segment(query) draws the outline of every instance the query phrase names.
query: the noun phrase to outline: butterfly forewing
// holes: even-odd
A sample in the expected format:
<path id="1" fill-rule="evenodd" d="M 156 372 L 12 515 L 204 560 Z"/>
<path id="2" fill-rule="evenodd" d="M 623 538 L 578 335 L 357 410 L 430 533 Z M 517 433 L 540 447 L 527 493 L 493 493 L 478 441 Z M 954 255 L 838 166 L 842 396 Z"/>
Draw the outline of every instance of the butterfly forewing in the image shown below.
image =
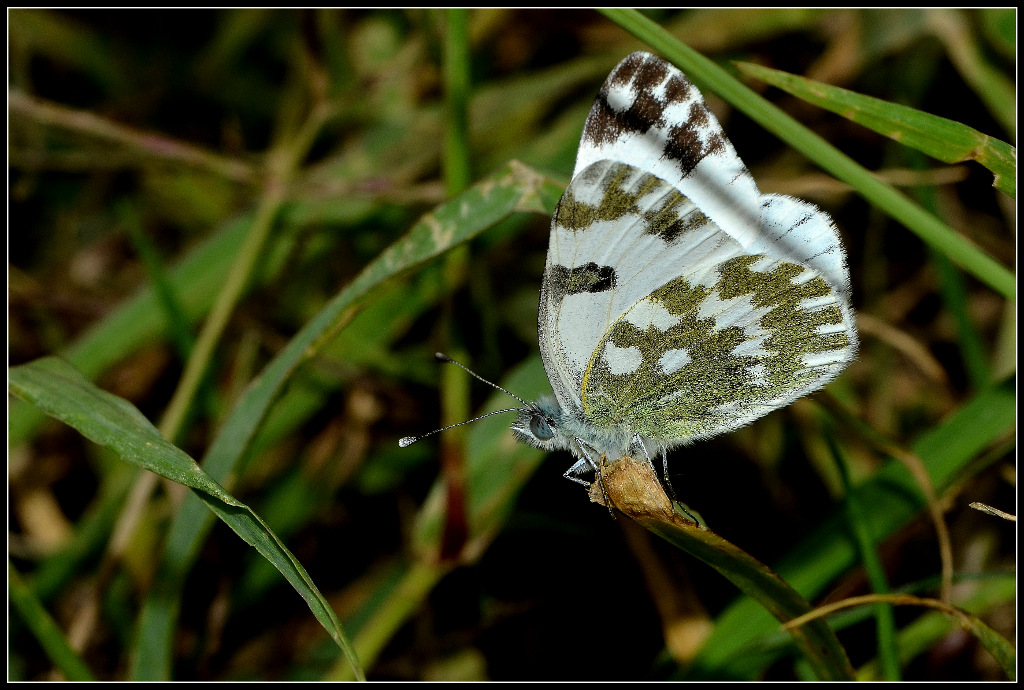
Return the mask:
<path id="1" fill-rule="evenodd" d="M 587 118 L 578 152 L 574 176 L 598 160 L 613 160 L 628 163 L 656 176 L 674 187 L 745 247 L 756 240 L 760 213 L 758 189 L 753 179 L 704 101 L 698 89 L 677 69 L 653 55 L 637 52 L 626 57 L 607 78 Z"/>
<path id="2" fill-rule="evenodd" d="M 761 195 L 754 180 L 705 103 L 698 89 L 676 68 L 651 54 L 636 52 L 624 58 L 606 80 L 584 125 L 574 176 L 599 159 L 617 160 L 636 166 L 674 186 L 750 253 L 774 256 L 792 262 L 810 264 L 830 282 L 844 303 L 848 301 L 848 274 L 841 243 L 830 218 L 814 206 L 793 198 L 777 195 Z"/>

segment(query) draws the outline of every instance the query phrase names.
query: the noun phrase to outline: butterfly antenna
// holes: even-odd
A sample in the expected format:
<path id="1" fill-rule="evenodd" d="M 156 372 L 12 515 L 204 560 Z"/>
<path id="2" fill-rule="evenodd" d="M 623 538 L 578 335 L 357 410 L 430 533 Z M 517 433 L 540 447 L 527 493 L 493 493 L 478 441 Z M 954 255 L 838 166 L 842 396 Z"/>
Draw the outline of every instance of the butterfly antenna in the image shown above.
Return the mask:
<path id="1" fill-rule="evenodd" d="M 520 397 L 496 384 L 482 377 L 457 361 L 440 352 L 436 352 L 435 357 L 439 362 L 455 364 L 477 379 L 491 386 L 496 389 L 501 391 L 514 398 L 530 409 L 532 406 Z"/>
<path id="2" fill-rule="evenodd" d="M 468 424 L 493 415 L 518 411 L 522 408 L 510 408 L 502 410 L 493 411 L 469 420 L 443 427 L 419 436 L 410 436 L 404 437 L 399 440 L 399 446 L 404 448 L 422 439 L 452 428 Z"/>
<path id="3" fill-rule="evenodd" d="M 399 439 L 399 446 L 404 448 L 422 439 L 449 429 L 468 424 L 493 415 L 509 412 L 518 412 L 523 408 L 509 408 L 488 413 L 469 420 L 450 425 L 419 436 L 409 436 Z M 530 404 L 509 391 L 480 376 L 457 361 L 439 352 L 434 355 L 439 362 L 455 364 L 474 377 L 498 390 L 502 391 L 520 402 L 527 408 L 533 408 Z"/>

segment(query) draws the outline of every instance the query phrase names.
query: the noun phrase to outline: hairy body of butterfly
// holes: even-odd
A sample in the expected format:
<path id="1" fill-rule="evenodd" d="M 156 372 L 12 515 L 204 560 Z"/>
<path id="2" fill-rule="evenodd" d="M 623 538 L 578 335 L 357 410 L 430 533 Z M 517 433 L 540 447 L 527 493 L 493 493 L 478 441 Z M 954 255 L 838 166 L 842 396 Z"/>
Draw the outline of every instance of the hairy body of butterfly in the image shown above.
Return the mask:
<path id="1" fill-rule="evenodd" d="M 633 53 L 618 65 L 600 90 L 585 125 L 573 177 L 555 212 L 540 298 L 539 347 L 554 394 L 518 410 L 512 430 L 518 439 L 546 450 L 568 449 L 578 460 L 565 475 L 576 482 L 602 458 L 662 456 L 670 448 L 736 429 L 826 384 L 855 357 L 857 342 L 844 252 L 829 216 L 807 202 L 779 195 L 762 195 L 696 88 L 676 68 L 647 53 Z"/>

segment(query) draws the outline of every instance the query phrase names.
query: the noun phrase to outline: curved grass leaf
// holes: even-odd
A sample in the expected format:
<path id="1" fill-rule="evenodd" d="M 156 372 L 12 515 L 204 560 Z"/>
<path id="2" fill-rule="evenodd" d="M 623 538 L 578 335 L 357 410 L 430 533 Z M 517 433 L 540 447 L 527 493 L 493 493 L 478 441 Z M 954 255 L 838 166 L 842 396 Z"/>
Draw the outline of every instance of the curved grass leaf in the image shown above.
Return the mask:
<path id="1" fill-rule="evenodd" d="M 782 623 L 809 613 L 812 607 L 798 592 L 766 566 L 732 543 L 680 516 L 668 498 L 649 464 L 630 458 L 623 458 L 613 462 L 603 470 L 602 482 L 591 483 L 591 500 L 604 504 L 604 490 L 612 505 L 650 531 L 713 567 Z M 820 619 L 816 619 L 822 624 L 815 627 L 809 625 L 789 631 L 819 680 L 852 680 L 854 672 L 843 648 L 829 626 Z"/>
<path id="2" fill-rule="evenodd" d="M 962 627 L 969 631 L 996 660 L 1000 665 L 1010 680 L 1016 682 L 1016 655 L 1014 645 L 977 616 L 957 609 L 955 617 Z"/>
<path id="3" fill-rule="evenodd" d="M 932 610 L 925 613 L 906 625 L 899 631 L 897 647 L 900 665 L 905 668 L 916 658 L 932 649 L 951 633 L 956 626 L 965 627 L 958 617 Z M 969 574 L 959 579 L 961 586 L 965 586 L 969 593 L 958 601 L 957 608 L 976 619 L 1010 603 L 1015 602 L 1017 593 L 1017 579 L 1014 573 L 995 573 L 980 577 L 972 583 Z M 1012 644 L 997 634 L 996 638 L 982 639 L 981 635 L 977 635 L 980 642 L 986 646 L 1003 667 L 1009 678 L 1015 679 L 1015 651 Z M 841 618 L 853 625 L 864 618 L 860 609 L 847 609 L 829 616 L 830 622 L 836 629 L 842 629 Z M 880 680 L 879 664 L 876 659 L 858 668 L 858 680 L 867 681 Z M 970 631 L 971 621 L 966 621 L 966 627 Z"/>
<path id="4" fill-rule="evenodd" d="M 1012 643 L 994 630 L 977 616 L 957 607 L 936 599 L 929 599 L 907 594 L 872 594 L 844 599 L 819 608 L 799 619 L 790 621 L 784 626 L 788 629 L 802 625 L 838 610 L 851 607 L 882 602 L 891 605 L 915 606 L 936 609 L 959 623 L 961 627 L 975 637 L 990 654 L 995 658 L 1010 680 L 1016 681 L 1015 650 Z"/>
<path id="5" fill-rule="evenodd" d="M 974 159 L 993 173 L 996 188 L 1014 198 L 1016 189 L 1016 151 L 1015 147 L 960 123 L 906 106 L 879 99 L 777 70 L 750 63 L 735 62 L 736 67 L 742 72 L 781 89 L 798 98 L 830 111 L 946 163 L 957 163 Z"/>
<path id="6" fill-rule="evenodd" d="M 912 445 L 912 450 L 926 465 L 934 487 L 938 493 L 959 477 L 965 467 L 993 443 L 1013 430 L 1016 420 L 1016 399 L 1013 379 L 980 393 L 945 421 L 924 435 Z M 774 621 L 749 600 L 739 600 L 725 610 L 716 620 L 715 628 L 688 672 L 689 677 L 718 677 L 743 678 L 762 669 L 772 659 L 762 657 L 753 664 L 751 651 L 760 640 L 776 632 Z M 857 550 L 841 511 L 837 511 L 775 566 L 775 571 L 808 599 L 816 597 L 833 581 L 857 562 Z M 858 502 L 870 508 L 865 515 L 874 543 L 880 543 L 924 510 L 924 500 L 913 478 L 901 463 L 891 460 L 871 479 L 855 489 Z M 768 652 L 767 656 L 776 656 L 779 652 Z"/>
<path id="7" fill-rule="evenodd" d="M 1016 279 L 1012 272 L 944 223 L 890 186 L 876 179 L 871 173 L 817 135 L 742 84 L 720 67 L 677 39 L 656 23 L 632 9 L 601 9 L 604 15 L 647 44 L 681 68 L 690 78 L 709 89 L 831 174 L 849 184 L 871 203 L 918 235 L 925 242 L 944 253 L 960 266 L 1006 298 L 1016 300 Z"/>
<path id="8" fill-rule="evenodd" d="M 231 475 L 274 402 L 296 369 L 319 351 L 349 320 L 351 311 L 370 290 L 396 274 L 436 256 L 515 213 L 526 210 L 550 214 L 563 187 L 515 161 L 417 221 L 409 233 L 387 248 L 292 338 L 249 387 L 233 409 L 203 459 L 203 469 L 220 482 Z M 188 496 L 172 522 L 156 581 L 161 584 L 150 591 L 143 607 L 136 644 L 134 678 L 169 678 L 172 638 L 184 580 L 213 522 L 198 501 Z"/>
<path id="9" fill-rule="evenodd" d="M 248 544 L 254 547 L 280 571 L 306 601 L 316 617 L 358 668 L 358 663 L 332 608 L 316 587 L 303 567 L 258 515 L 231 495 L 200 468 L 191 457 L 163 438 L 157 429 L 128 401 L 99 389 L 79 372 L 59 358 L 47 357 L 8 370 L 10 391 L 72 427 L 94 442 L 112 450 L 125 460 L 187 487 Z"/>

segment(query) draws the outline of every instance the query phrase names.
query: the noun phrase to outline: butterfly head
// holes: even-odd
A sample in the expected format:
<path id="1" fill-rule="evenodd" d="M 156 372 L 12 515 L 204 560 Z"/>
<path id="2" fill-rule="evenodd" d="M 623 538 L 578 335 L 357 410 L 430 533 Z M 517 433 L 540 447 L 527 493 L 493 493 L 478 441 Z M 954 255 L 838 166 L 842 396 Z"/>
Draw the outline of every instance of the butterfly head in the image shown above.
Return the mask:
<path id="1" fill-rule="evenodd" d="M 605 454 L 612 460 L 637 452 L 637 440 L 659 453 L 665 445 L 654 439 L 641 438 L 626 425 L 597 426 L 582 413 L 571 405 L 563 407 L 554 395 L 543 396 L 534 403 L 516 409 L 517 416 L 511 427 L 515 439 L 546 451 L 567 450 L 578 459 L 593 455 L 591 460 Z"/>
<path id="2" fill-rule="evenodd" d="M 543 450 L 568 450 L 570 446 L 570 438 L 565 432 L 565 415 L 554 396 L 543 396 L 538 401 L 517 410 L 517 417 L 511 426 L 514 437 L 518 440 Z"/>

